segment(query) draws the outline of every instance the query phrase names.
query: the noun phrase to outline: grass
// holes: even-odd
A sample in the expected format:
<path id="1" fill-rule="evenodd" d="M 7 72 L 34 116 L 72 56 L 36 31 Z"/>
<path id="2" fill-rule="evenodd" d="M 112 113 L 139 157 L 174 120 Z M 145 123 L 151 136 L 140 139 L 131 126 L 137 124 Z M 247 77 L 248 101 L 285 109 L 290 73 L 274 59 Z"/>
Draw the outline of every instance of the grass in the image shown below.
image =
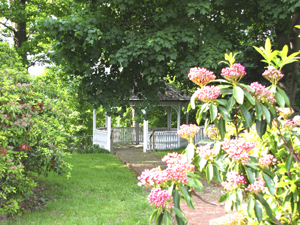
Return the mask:
<path id="1" fill-rule="evenodd" d="M 47 185 L 53 186 L 46 195 L 50 195 L 50 200 L 45 207 L 38 211 L 15 217 L 14 219 L 1 221 L 3 225 L 10 224 L 18 225 L 37 224 L 50 225 L 57 224 L 88 225 L 95 224 L 104 225 L 111 224 L 113 225 L 122 224 L 126 225 L 131 224 L 147 224 L 152 211 L 151 207 L 147 201 L 147 194 L 141 187 L 137 186 L 136 174 L 122 164 L 118 157 L 107 154 L 73 154 L 71 159 L 66 160 L 73 165 L 71 178 L 67 179 L 66 176 L 58 176 L 54 174 L 50 174 L 47 178 L 40 176 L 38 179 L 45 181 Z"/>
<path id="2" fill-rule="evenodd" d="M 161 156 L 159 157 L 163 157 L 169 153 L 176 152 L 181 153 L 187 148 L 183 147 L 185 148 L 172 149 L 168 150 L 157 150 L 155 153 L 155 154 Z"/>

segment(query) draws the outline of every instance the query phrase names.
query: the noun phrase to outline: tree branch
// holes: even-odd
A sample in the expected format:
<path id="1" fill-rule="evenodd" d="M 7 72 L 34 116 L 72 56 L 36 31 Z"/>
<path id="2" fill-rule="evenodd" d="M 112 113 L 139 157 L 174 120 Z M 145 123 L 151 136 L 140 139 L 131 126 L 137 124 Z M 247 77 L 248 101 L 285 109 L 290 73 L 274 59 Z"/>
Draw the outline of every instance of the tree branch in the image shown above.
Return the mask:
<path id="1" fill-rule="evenodd" d="M 222 203 L 220 204 L 208 201 L 204 199 L 193 190 L 194 191 L 189 192 L 192 193 L 190 194 L 195 196 L 204 202 L 209 204 L 222 207 L 223 206 L 225 205 Z"/>
<path id="2" fill-rule="evenodd" d="M 11 27 L 2 22 L 0 22 L 1 26 L 2 25 L 11 31 L 15 33 L 16 31 Z"/>

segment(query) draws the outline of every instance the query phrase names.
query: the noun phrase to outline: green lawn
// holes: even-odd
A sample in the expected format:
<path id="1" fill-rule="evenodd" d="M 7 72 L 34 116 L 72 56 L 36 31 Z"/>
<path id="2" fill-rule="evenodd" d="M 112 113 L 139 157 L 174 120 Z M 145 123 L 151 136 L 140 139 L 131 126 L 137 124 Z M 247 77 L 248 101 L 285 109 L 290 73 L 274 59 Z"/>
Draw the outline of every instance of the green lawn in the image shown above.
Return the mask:
<path id="1" fill-rule="evenodd" d="M 180 148 L 171 150 L 158 150 L 154 153 L 160 156 L 161 157 L 163 157 L 169 153 L 178 152 L 178 153 L 182 153 L 185 149 L 185 146 L 184 148 Z"/>
<path id="2" fill-rule="evenodd" d="M 67 179 L 66 176 L 58 176 L 55 174 L 51 174 L 46 178 L 42 176 L 38 178 L 53 186 L 53 188 L 47 192 L 52 197 L 43 209 L 30 213 L 26 213 L 11 220 L 3 221 L 2 225 L 9 224 L 19 225 L 34 224 L 44 225 L 51 224 L 72 224 L 84 225 L 99 224 L 110 225 L 121 224 L 128 225 L 143 224 L 147 224 L 152 211 L 151 207 L 147 201 L 147 194 L 141 187 L 137 186 L 136 174 L 122 164 L 118 157 L 107 154 L 73 154 L 71 159 L 66 160 L 73 165 L 72 174 L 71 178 Z"/>

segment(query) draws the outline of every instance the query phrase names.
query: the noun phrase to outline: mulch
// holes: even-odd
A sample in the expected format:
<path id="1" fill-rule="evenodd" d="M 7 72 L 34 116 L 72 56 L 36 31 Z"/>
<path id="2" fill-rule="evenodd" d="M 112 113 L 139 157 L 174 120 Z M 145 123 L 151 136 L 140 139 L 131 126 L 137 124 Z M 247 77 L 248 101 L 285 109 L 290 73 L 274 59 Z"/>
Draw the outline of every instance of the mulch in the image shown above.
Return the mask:
<path id="1" fill-rule="evenodd" d="M 205 179 L 201 180 L 204 187 L 204 193 L 196 192 L 204 200 L 218 204 L 218 206 L 207 203 L 195 196 L 193 198 L 195 210 L 191 209 L 187 206 L 185 202 L 182 201 L 181 208 L 188 220 L 188 225 L 209 225 L 209 220 L 217 218 L 226 215 L 223 204 L 218 203 L 219 198 L 223 193 L 223 189 L 216 183 L 207 183 Z M 166 169 L 166 164 L 161 161 L 161 157 L 153 153 L 144 153 L 139 149 L 135 148 L 130 150 L 130 146 L 127 146 L 127 150 L 120 148 L 115 148 L 115 154 L 135 172 L 139 175 L 146 169 L 151 169 L 155 167 L 159 166 L 163 169 Z"/>

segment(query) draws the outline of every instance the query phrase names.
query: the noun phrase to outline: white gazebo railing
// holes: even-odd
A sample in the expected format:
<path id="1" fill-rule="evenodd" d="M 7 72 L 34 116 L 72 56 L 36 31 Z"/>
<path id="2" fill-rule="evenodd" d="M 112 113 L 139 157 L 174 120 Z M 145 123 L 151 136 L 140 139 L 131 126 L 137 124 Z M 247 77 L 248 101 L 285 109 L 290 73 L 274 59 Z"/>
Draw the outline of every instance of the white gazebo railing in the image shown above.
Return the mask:
<path id="1" fill-rule="evenodd" d="M 95 131 L 94 129 L 93 136 L 93 144 L 99 145 L 100 148 L 108 149 L 108 131 L 106 130 L 100 130 L 96 129 Z"/>
<path id="2" fill-rule="evenodd" d="M 134 127 L 114 127 L 112 128 L 113 132 L 113 143 L 136 143 L 136 128 Z M 142 129 L 140 129 L 139 134 L 139 139 L 138 143 L 142 143 L 143 141 L 143 134 Z"/>
<path id="3" fill-rule="evenodd" d="M 148 132 L 148 139 L 149 141 L 147 146 L 147 150 L 155 149 L 158 150 L 162 150 L 179 148 L 187 146 L 188 142 L 186 139 L 181 138 L 176 135 L 177 131 L 155 131 L 154 134 L 154 141 L 153 140 L 153 132 Z M 202 140 L 206 139 L 210 139 L 204 134 L 204 126 L 200 126 L 200 130 L 195 134 L 194 138 L 194 142 L 195 144 Z M 154 143 L 154 147 L 153 144 L 153 142 Z"/>

